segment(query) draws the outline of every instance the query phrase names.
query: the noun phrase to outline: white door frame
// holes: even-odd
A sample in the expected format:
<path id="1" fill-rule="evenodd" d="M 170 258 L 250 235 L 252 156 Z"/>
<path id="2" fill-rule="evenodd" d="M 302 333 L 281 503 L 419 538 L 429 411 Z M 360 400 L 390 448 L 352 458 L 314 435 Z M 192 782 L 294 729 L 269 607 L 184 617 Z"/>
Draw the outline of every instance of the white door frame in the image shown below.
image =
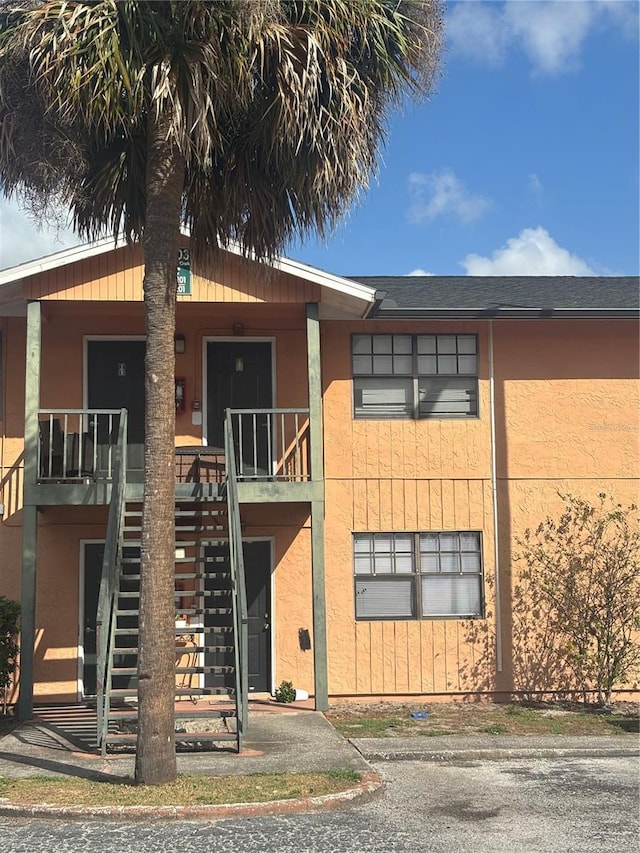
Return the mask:
<path id="1" fill-rule="evenodd" d="M 203 378 L 202 395 L 202 413 L 203 417 L 202 430 L 202 442 L 205 447 L 208 443 L 208 381 L 207 358 L 207 343 L 237 343 L 241 342 L 254 343 L 269 343 L 271 347 L 271 369 L 272 395 L 271 408 L 274 408 L 277 399 L 276 384 L 276 336 L 213 336 L 207 335 L 202 338 L 202 374 Z"/>

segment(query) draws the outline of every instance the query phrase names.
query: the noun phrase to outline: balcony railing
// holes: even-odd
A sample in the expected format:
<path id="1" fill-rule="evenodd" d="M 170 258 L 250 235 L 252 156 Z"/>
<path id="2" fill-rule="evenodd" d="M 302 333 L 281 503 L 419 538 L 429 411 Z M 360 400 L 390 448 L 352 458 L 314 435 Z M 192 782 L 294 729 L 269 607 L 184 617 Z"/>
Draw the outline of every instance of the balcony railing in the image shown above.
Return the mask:
<path id="1" fill-rule="evenodd" d="M 39 415 L 38 482 L 45 483 L 49 482 L 99 480 L 112 481 L 114 476 L 115 454 L 122 410 L 100 409 L 40 409 Z"/>
<path id="2" fill-rule="evenodd" d="M 38 484 L 100 482 L 113 482 L 118 435 L 122 411 L 115 409 L 50 409 L 39 410 Z M 238 482 L 259 481 L 298 483 L 311 481 L 309 409 L 276 408 L 272 409 L 228 409 L 225 416 L 230 420 L 233 438 Z M 176 482 L 222 483 L 226 477 L 224 448 L 190 446 L 176 448 Z"/>
<path id="3" fill-rule="evenodd" d="M 231 420 L 238 480 L 267 480 L 285 482 L 303 482 L 311 480 L 309 430 L 309 409 L 300 409 L 279 408 L 275 409 L 231 409 L 226 411 Z"/>

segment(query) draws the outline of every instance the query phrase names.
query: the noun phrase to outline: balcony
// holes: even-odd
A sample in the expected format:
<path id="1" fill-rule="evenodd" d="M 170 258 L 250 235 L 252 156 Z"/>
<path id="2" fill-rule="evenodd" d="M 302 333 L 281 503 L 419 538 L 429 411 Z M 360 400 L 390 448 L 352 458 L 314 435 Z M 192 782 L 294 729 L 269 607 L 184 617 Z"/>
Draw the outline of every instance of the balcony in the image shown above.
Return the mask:
<path id="1" fill-rule="evenodd" d="M 36 483 L 33 488 L 33 504 L 108 504 L 110 500 L 120 423 L 124 410 L 96 409 L 51 409 L 38 410 L 38 450 Z M 320 483 L 313 477 L 311 447 L 309 409 L 276 408 L 227 410 L 226 417 L 231 423 L 240 502 L 305 501 L 315 499 Z M 202 445 L 176 446 L 175 478 L 177 498 L 209 496 L 221 493 L 226 479 L 225 448 Z M 128 442 L 127 500 L 142 499 L 141 472 L 142 446 Z"/>

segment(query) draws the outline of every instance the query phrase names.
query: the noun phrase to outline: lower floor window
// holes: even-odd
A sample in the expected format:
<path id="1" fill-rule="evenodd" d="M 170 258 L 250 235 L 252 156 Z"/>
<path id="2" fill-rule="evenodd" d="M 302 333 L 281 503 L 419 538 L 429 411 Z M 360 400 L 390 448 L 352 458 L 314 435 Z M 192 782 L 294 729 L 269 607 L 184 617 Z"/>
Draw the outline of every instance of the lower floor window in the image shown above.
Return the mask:
<path id="1" fill-rule="evenodd" d="M 441 617 L 464 618 L 481 616 L 483 611 L 481 541 L 481 533 L 477 531 L 390 533 L 354 533 L 355 612 L 358 619 L 424 619 Z"/>

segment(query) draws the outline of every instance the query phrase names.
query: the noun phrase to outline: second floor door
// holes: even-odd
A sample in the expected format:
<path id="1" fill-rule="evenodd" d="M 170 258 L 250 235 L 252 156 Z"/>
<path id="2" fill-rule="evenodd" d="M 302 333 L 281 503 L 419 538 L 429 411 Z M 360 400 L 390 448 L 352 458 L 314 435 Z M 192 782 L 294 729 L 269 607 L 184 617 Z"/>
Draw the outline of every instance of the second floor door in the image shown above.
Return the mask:
<path id="1" fill-rule="evenodd" d="M 144 463 L 144 409 L 145 401 L 144 364 L 146 344 L 144 340 L 110 340 L 88 340 L 87 345 L 87 380 L 88 396 L 87 401 L 89 409 L 115 409 L 126 408 L 128 412 L 128 445 L 127 474 L 129 480 L 141 479 Z M 97 430 L 99 466 L 103 469 L 107 467 L 109 448 L 117 440 L 118 418 L 111 421 L 104 417 L 99 417 Z"/>
<path id="2" fill-rule="evenodd" d="M 273 408 L 273 395 L 271 342 L 245 341 L 241 339 L 237 341 L 209 341 L 207 345 L 207 441 L 210 446 L 224 447 L 224 421 L 226 409 L 248 409 L 253 413 L 234 418 L 234 434 L 239 472 L 243 477 L 259 477 L 267 475 L 271 469 L 272 425 L 267 414 L 255 411 Z"/>

